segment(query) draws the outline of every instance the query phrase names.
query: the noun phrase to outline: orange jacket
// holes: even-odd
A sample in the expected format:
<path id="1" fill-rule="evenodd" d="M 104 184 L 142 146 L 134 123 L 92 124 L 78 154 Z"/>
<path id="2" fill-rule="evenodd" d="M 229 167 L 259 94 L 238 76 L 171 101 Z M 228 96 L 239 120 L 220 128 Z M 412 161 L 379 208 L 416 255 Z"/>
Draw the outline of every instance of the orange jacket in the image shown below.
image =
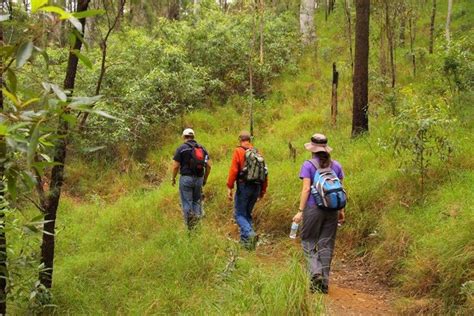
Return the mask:
<path id="1" fill-rule="evenodd" d="M 228 177 L 227 186 L 229 189 L 233 189 L 236 181 L 238 181 L 238 177 L 240 172 L 245 166 L 245 154 L 246 150 L 241 147 L 237 147 L 234 151 Z M 268 184 L 268 176 L 263 185 L 261 195 L 263 196 L 266 192 Z M 253 148 L 253 144 L 249 144 L 248 148 Z"/>

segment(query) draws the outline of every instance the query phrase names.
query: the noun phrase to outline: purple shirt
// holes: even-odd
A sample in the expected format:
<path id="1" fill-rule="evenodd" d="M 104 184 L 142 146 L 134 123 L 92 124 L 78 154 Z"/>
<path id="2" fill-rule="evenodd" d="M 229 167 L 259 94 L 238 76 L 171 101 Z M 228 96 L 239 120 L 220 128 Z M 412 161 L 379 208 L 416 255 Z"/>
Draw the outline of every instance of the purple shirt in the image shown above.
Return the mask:
<path id="1" fill-rule="evenodd" d="M 302 166 L 300 173 L 300 179 L 309 178 L 311 181 L 312 185 L 313 181 L 316 171 L 316 169 L 313 164 L 309 161 L 305 161 Z M 332 160 L 331 164 L 331 168 L 335 173 L 340 180 L 343 180 L 344 177 L 344 173 L 342 167 L 338 161 Z M 308 198 L 307 205 L 307 207 L 312 207 L 316 205 L 316 203 L 312 195 L 310 194 Z"/>

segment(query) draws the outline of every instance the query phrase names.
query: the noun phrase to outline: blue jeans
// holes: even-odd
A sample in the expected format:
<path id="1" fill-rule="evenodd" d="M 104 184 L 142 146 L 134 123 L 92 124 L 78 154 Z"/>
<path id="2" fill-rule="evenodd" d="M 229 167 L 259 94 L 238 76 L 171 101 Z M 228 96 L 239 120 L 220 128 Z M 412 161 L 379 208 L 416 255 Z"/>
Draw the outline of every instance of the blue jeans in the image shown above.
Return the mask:
<path id="1" fill-rule="evenodd" d="M 237 190 L 235 196 L 235 219 L 240 229 L 240 234 L 241 242 L 247 243 L 250 238 L 255 236 L 256 234 L 252 226 L 252 212 L 255 205 L 260 195 L 261 191 L 261 184 L 242 183 L 238 183 Z"/>
<path id="2" fill-rule="evenodd" d="M 201 199 L 203 183 L 203 177 L 190 176 L 182 175 L 179 180 L 179 189 L 184 220 L 189 229 L 192 229 L 197 223 L 201 216 Z"/>

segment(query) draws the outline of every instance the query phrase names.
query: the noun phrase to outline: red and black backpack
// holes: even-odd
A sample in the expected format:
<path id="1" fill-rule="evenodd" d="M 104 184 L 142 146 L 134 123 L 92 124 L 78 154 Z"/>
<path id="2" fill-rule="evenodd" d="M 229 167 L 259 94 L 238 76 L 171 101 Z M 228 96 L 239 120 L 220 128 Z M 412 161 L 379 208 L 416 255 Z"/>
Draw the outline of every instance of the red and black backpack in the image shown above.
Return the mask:
<path id="1" fill-rule="evenodd" d="M 189 167 L 193 174 L 200 177 L 204 175 L 204 173 L 207 161 L 207 155 L 203 147 L 197 143 L 192 144 L 188 143 L 186 144 L 191 147 L 191 156 L 189 160 Z"/>

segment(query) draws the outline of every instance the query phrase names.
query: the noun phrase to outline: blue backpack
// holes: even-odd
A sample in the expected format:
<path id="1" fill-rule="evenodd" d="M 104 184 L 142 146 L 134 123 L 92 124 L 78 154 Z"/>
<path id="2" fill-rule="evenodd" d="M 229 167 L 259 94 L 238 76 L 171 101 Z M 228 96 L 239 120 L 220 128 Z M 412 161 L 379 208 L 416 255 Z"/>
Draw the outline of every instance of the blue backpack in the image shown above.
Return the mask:
<path id="1" fill-rule="evenodd" d="M 311 188 L 311 193 L 315 200 L 318 207 L 324 210 L 333 211 L 337 211 L 342 209 L 346 206 L 347 200 L 346 192 L 343 188 L 341 181 L 332 169 L 333 168 L 320 168 L 318 160 L 313 159 L 308 161 L 311 162 L 316 169 L 316 171 Z"/>

